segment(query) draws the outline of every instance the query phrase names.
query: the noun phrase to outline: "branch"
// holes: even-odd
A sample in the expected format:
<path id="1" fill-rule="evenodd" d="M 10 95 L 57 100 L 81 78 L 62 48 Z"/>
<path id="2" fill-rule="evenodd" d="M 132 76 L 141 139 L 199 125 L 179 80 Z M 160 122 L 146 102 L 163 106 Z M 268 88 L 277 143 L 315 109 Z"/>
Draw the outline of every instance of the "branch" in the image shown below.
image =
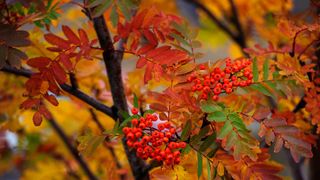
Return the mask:
<path id="1" fill-rule="evenodd" d="M 232 31 L 215 16 L 207 7 L 202 4 L 197 0 L 185 0 L 188 2 L 193 4 L 203 11 L 205 13 L 206 13 L 209 18 L 222 30 L 234 40 L 236 39 L 236 37 Z"/>
<path id="2" fill-rule="evenodd" d="M 285 149 L 285 153 L 287 157 L 289 165 L 291 169 L 291 174 L 292 172 L 293 178 L 295 180 L 302 180 L 304 179 L 301 171 L 301 165 L 304 159 L 303 159 L 297 163 L 294 160 L 291 155 L 290 151 L 287 149 Z"/>
<path id="3" fill-rule="evenodd" d="M 235 25 L 238 32 L 237 40 L 239 45 L 243 48 L 246 48 L 246 38 L 242 27 L 240 23 L 240 21 L 238 17 L 238 13 L 237 9 L 233 0 L 229 0 L 229 4 L 230 4 L 233 16 L 232 19 Z"/>
<path id="4" fill-rule="evenodd" d="M 116 164 L 117 168 L 120 169 L 122 168 L 122 166 L 119 161 L 117 156 L 113 147 L 105 144 L 104 145 L 110 152 L 113 159 Z M 92 108 L 89 109 L 89 110 L 92 118 L 102 133 L 106 130 L 105 129 L 99 120 L 96 114 Z M 127 178 L 125 174 L 121 174 L 120 177 L 121 180 L 123 180 Z M 110 142 L 110 140 L 108 136 L 105 139 L 105 141 Z"/>
<path id="5" fill-rule="evenodd" d="M 69 141 L 67 136 L 61 128 L 53 118 L 48 120 L 49 123 L 53 128 L 60 138 L 64 143 L 66 146 L 68 150 L 79 164 L 83 170 L 86 175 L 87 175 L 90 180 L 97 180 L 97 179 L 93 173 L 91 171 L 88 166 L 82 158 L 78 153 L 77 149 L 71 145 L 71 144 Z"/>
<path id="6" fill-rule="evenodd" d="M 99 111 L 115 119 L 117 117 L 115 114 L 113 109 L 99 102 L 98 101 L 79 90 L 75 89 L 72 87 L 66 84 L 63 84 L 59 86 L 65 91 L 81 100 L 86 103 L 90 105 Z M 29 78 L 31 77 L 33 73 L 31 71 L 23 69 L 18 69 L 8 66 L 6 66 L 1 69 L 1 71 L 2 71 L 25 77 Z"/>
<path id="7" fill-rule="evenodd" d="M 109 82 L 111 89 L 114 107 L 116 107 L 121 123 L 124 120 L 120 114 L 121 111 L 128 112 L 128 107 L 125 95 L 124 89 L 121 72 L 121 64 L 123 53 L 114 50 L 112 39 L 103 16 L 101 16 L 92 19 L 94 26 L 100 45 L 103 50 L 103 57 L 107 72 Z M 148 172 L 144 173 L 140 173 L 145 169 L 145 165 L 144 161 L 137 157 L 134 151 L 130 151 L 126 143 L 126 139 L 123 137 L 122 141 L 131 169 L 135 179 L 138 180 L 149 179 Z"/>

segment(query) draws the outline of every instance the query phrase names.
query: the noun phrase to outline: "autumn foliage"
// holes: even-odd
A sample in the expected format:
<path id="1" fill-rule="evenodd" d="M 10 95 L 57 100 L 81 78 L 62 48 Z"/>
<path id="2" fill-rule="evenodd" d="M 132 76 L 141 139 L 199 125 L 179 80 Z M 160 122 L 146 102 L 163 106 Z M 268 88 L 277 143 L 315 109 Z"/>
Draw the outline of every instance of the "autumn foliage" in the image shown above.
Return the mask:
<path id="1" fill-rule="evenodd" d="M 305 172 L 301 171 L 304 162 L 309 163 L 310 171 L 309 179 L 317 179 L 316 166 L 319 162 L 320 100 L 319 1 L 311 0 L 307 11 L 296 15 L 293 10 L 294 1 L 254 1 L 234 0 L 209 2 L 202 0 L 161 1 L 109 0 L 60 1 L 50 0 L 45 2 L 17 0 L 0 2 L 0 159 L 0 172 L 7 172 L 17 168 L 22 179 L 114 179 L 262 179 L 283 179 L 290 175 L 294 179 L 306 178 Z M 8 145 L 16 140 L 16 150 Z M 283 152 L 280 159 L 275 158 L 275 153 Z M 282 171 L 292 168 L 292 175 Z M 289 165 L 284 165 L 284 158 L 288 158 Z M 57 173 L 51 173 L 49 169 L 54 169 Z M 10 140 L 9 135 L 15 136 Z"/>

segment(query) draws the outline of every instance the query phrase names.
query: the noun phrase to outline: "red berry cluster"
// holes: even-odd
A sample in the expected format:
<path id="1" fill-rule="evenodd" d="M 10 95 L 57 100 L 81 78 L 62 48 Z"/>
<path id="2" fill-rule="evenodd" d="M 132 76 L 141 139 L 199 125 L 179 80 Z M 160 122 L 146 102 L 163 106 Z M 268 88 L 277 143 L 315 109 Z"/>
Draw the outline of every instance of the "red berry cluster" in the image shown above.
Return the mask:
<path id="1" fill-rule="evenodd" d="M 131 121 L 131 127 L 124 127 L 122 130 L 126 137 L 126 142 L 129 147 L 136 149 L 137 156 L 145 160 L 149 158 L 159 161 L 163 161 L 167 165 L 172 165 L 180 163 L 180 149 L 186 147 L 186 142 L 175 142 L 177 139 L 175 135 L 177 130 L 168 122 L 157 124 L 158 129 L 153 128 L 153 122 L 158 121 L 158 116 L 150 114 L 146 114 L 143 116 L 138 115 L 138 111 L 135 107 L 131 111 L 133 115 L 138 118 L 133 118 Z"/>
<path id="2" fill-rule="evenodd" d="M 187 80 L 189 82 L 193 82 L 192 91 L 201 93 L 200 98 L 206 100 L 210 97 L 208 96 L 211 95 L 212 100 L 217 101 L 219 94 L 224 93 L 228 94 L 234 91 L 237 86 L 244 87 L 252 84 L 253 75 L 251 69 L 249 68 L 251 63 L 250 59 L 242 59 L 231 62 L 231 58 L 226 58 L 226 66 L 223 70 L 217 67 L 212 70 L 208 69 L 205 65 L 201 64 L 198 69 L 202 70 L 198 73 L 194 73 L 189 76 Z"/>

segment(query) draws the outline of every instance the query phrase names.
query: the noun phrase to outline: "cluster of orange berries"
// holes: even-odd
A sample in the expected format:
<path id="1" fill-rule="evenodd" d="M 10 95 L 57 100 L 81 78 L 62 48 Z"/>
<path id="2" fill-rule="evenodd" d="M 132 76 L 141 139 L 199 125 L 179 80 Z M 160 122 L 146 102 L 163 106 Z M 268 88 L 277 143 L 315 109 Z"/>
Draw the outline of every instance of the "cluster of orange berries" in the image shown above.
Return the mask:
<path id="1" fill-rule="evenodd" d="M 159 123 L 155 129 L 153 126 L 153 122 L 157 121 L 158 119 L 157 115 L 147 114 L 143 116 L 138 115 L 138 111 L 135 107 L 131 109 L 132 114 L 138 117 L 131 120 L 131 127 L 124 127 L 122 130 L 125 135 L 127 145 L 132 148 L 136 149 L 137 156 L 145 160 L 149 158 L 159 161 L 163 161 L 167 165 L 172 165 L 180 163 L 180 150 L 186 147 L 186 142 L 177 142 L 176 129 L 168 122 L 163 123 Z"/>
<path id="2" fill-rule="evenodd" d="M 217 101 L 219 94 L 224 93 L 228 94 L 234 91 L 235 88 L 240 86 L 241 87 L 249 86 L 252 82 L 253 76 L 252 71 L 250 68 L 251 61 L 248 59 L 242 59 L 231 62 L 231 58 L 226 58 L 226 66 L 223 70 L 217 67 L 210 71 L 204 64 L 199 65 L 200 73 L 193 73 L 188 77 L 187 82 L 193 82 L 192 91 L 201 93 L 200 98 L 208 101 L 209 95 L 211 95 L 212 100 Z"/>

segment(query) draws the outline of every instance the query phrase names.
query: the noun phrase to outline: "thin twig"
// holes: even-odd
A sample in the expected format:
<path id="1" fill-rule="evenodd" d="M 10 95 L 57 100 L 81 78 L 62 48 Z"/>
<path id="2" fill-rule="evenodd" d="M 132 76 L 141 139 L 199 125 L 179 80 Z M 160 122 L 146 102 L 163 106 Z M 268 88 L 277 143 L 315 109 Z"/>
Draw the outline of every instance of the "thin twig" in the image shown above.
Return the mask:
<path id="1" fill-rule="evenodd" d="M 62 129 L 57 123 L 54 118 L 52 118 L 48 120 L 49 123 L 53 128 L 63 142 L 66 146 L 68 150 L 79 164 L 84 171 L 84 172 L 88 177 L 91 180 L 97 180 L 97 179 L 93 173 L 91 171 L 86 163 L 83 159 L 79 154 L 79 153 L 75 147 L 73 147 L 69 141 L 67 136 Z"/>
<path id="2" fill-rule="evenodd" d="M 66 84 L 63 84 L 59 86 L 65 91 L 81 100 L 86 103 L 90 105 L 97 110 L 115 119 L 117 117 L 113 109 L 101 103 L 95 99 L 91 97 L 79 90 L 75 89 L 72 87 Z M 0 71 L 2 71 L 25 77 L 29 78 L 31 77 L 33 73 L 31 71 L 23 69 L 18 69 L 8 66 L 4 66 Z"/>

